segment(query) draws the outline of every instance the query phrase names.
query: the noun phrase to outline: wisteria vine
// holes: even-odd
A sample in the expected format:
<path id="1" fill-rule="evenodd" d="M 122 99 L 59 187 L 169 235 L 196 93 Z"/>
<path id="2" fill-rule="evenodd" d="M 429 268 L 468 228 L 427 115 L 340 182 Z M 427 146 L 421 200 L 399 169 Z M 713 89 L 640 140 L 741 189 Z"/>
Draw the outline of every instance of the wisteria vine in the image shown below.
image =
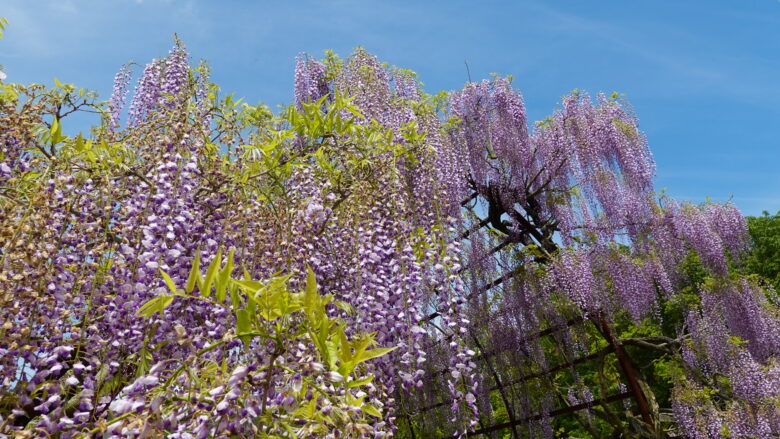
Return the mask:
<path id="1" fill-rule="evenodd" d="M 757 280 L 737 273 L 747 244 L 744 218 L 732 204 L 686 204 L 653 193 L 655 165 L 636 118 L 617 96 L 570 94 L 552 116 L 529 127 L 523 100 L 507 77 L 470 83 L 444 100 L 424 93 L 412 72 L 388 67 L 361 48 L 343 61 L 329 52 L 322 61 L 299 55 L 294 74 L 294 102 L 278 114 L 221 96 L 204 63 L 195 68 L 178 39 L 168 55 L 141 68 L 128 63 L 117 73 L 112 98 L 104 103 L 74 86 L 5 85 L 0 96 L 0 259 L 0 378 L 0 434 L 62 437 L 388 437 L 418 428 L 464 437 L 493 417 L 497 397 L 512 420 L 526 419 L 531 437 L 552 437 L 551 413 L 558 404 L 588 405 L 609 389 L 626 392 L 623 382 L 601 383 L 601 390 L 576 373 L 564 390 L 541 372 L 553 368 L 551 348 L 531 335 L 558 326 L 553 349 L 567 359 L 621 348 L 612 331 L 617 325 L 661 325 L 672 304 L 680 316 L 671 336 L 631 340 L 669 353 L 676 361 L 672 402 L 674 425 L 630 423 L 592 409 L 579 419 L 585 428 L 595 429 L 594 413 L 618 429 L 676 430 L 689 437 L 771 437 L 780 433 L 780 317 L 777 298 Z M 88 135 L 63 135 L 68 113 L 82 110 L 97 111 L 103 119 Z M 415 417 L 428 406 L 446 408 L 446 416 Z M 500 382 L 515 379 L 522 389 L 508 395 Z M 517 380 L 518 374 L 533 372 L 536 378 Z"/>

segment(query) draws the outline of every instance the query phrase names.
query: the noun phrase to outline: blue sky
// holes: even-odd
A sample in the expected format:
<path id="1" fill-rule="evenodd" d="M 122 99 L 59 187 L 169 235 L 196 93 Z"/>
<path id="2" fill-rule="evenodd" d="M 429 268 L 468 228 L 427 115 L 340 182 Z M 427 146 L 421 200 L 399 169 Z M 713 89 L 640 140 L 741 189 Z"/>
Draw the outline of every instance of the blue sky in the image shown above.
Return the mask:
<path id="1" fill-rule="evenodd" d="M 732 199 L 747 215 L 780 208 L 780 0 L 618 1 L 614 0 L 412 1 L 338 0 L 334 1 L 60 0 L 0 0 L 0 15 L 10 20 L 5 39 L 0 41 L 0 58 L 10 81 L 52 83 L 53 77 L 93 89 L 108 99 L 115 71 L 128 60 L 145 63 L 168 52 L 174 31 L 183 39 L 194 59 L 207 59 L 213 68 L 213 78 L 226 92 L 274 106 L 291 100 L 294 57 L 301 51 L 317 57 L 330 48 L 345 57 L 359 44 L 389 63 L 417 71 L 428 92 L 460 88 L 467 79 L 464 60 L 468 61 L 472 79 L 487 78 L 491 72 L 515 75 L 515 85 L 523 92 L 531 120 L 544 119 L 559 103 L 562 95 L 573 89 L 625 93 L 638 115 L 658 164 L 657 186 L 676 197 L 695 201 Z"/>

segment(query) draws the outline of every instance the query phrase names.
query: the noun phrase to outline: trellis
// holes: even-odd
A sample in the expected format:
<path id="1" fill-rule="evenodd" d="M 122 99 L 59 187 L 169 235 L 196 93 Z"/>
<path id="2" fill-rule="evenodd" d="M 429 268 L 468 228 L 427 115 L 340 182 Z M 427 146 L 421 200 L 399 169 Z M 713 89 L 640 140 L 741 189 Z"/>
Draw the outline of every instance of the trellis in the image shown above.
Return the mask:
<path id="1" fill-rule="evenodd" d="M 512 438 L 524 437 L 516 428 L 538 421 L 571 415 L 617 402 L 633 402 L 632 410 L 636 411 L 651 432 L 655 426 L 647 398 L 636 376 L 632 362 L 620 342 L 615 336 L 609 322 L 601 315 L 584 317 L 580 315 L 528 335 L 517 342 L 526 342 L 552 336 L 579 325 L 593 324 L 608 344 L 599 350 L 548 366 L 542 370 L 503 380 L 496 371 L 492 359 L 506 352 L 499 349 L 484 350 L 473 330 L 480 322 L 472 322 L 467 330 L 470 336 L 467 341 L 474 344 L 480 352 L 472 359 L 479 364 L 483 378 L 490 378 L 494 382 L 486 389 L 488 396 L 497 391 L 509 418 L 507 422 L 494 422 L 489 424 L 482 418 L 477 429 L 469 433 L 469 437 L 492 437 L 501 432 L 509 431 Z M 614 355 L 623 380 L 624 390 L 587 401 L 555 408 L 542 413 L 535 413 L 520 417 L 516 415 L 514 407 L 519 401 L 512 401 L 508 391 L 519 384 L 552 376 L 557 373 L 568 371 L 572 376 L 577 373 L 577 367 L 604 358 L 609 355 Z M 452 398 L 440 396 L 441 400 L 407 411 L 401 415 L 407 418 L 410 435 L 414 438 L 421 437 L 415 430 L 412 420 L 431 411 L 444 408 L 452 402 Z M 470 302 L 514 278 L 519 271 L 515 267 L 469 293 L 465 298 Z M 460 234 L 459 239 L 463 241 L 481 229 L 491 224 L 491 218 L 481 218 L 477 216 L 478 222 Z M 486 252 L 486 257 L 492 257 L 502 251 L 509 251 L 514 240 L 508 237 Z M 448 367 L 430 372 L 427 378 L 434 380 L 448 372 Z M 469 209 L 467 205 L 480 196 L 476 192 L 460 203 L 464 208 Z M 440 316 L 437 311 L 426 316 L 426 323 Z M 456 274 L 464 274 L 469 270 L 469 266 L 463 266 Z M 437 343 L 448 342 L 452 336 L 440 338 Z M 490 404 L 492 410 L 492 401 L 481 401 L 481 405 Z M 440 437 L 455 437 L 455 435 L 443 435 Z"/>

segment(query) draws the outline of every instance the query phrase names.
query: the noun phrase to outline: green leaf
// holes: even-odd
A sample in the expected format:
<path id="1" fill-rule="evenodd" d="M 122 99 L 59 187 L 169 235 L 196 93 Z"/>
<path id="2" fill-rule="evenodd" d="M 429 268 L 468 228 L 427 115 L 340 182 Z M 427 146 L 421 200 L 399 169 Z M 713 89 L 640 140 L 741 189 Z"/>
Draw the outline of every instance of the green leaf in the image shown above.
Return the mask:
<path id="1" fill-rule="evenodd" d="M 195 257 L 192 267 L 190 271 L 188 279 L 185 286 L 185 291 L 191 294 L 197 284 L 199 291 L 202 290 L 201 285 L 203 280 L 200 271 L 200 249 L 197 249 Z"/>
<path id="2" fill-rule="evenodd" d="M 100 384 L 104 382 L 105 382 L 108 377 L 110 371 L 109 366 L 109 362 L 104 362 L 101 366 L 96 375 L 95 380 L 96 378 L 96 383 Z"/>
<path id="3" fill-rule="evenodd" d="M 230 276 L 234 268 L 234 262 L 233 260 L 235 249 L 231 249 L 229 253 L 227 263 L 223 269 L 219 271 L 218 275 L 216 277 L 216 301 L 221 303 L 225 300 L 226 296 L 226 290 Z"/>
<path id="4" fill-rule="evenodd" d="M 291 426 L 286 422 L 282 422 L 281 424 L 284 429 L 285 429 L 287 433 L 289 438 L 293 439 L 297 439 L 298 437 L 297 435 Z"/>
<path id="5" fill-rule="evenodd" d="M 232 282 L 240 287 L 246 292 L 250 295 L 254 296 L 258 291 L 265 286 L 260 282 L 252 280 L 237 280 L 233 279 Z"/>
<path id="6" fill-rule="evenodd" d="M 0 38 L 3 38 L 3 32 L 5 28 L 8 24 L 8 20 L 6 18 L 2 17 L 0 17 Z"/>
<path id="7" fill-rule="evenodd" d="M 371 383 L 373 379 L 373 375 L 369 375 L 369 376 L 359 379 L 351 381 L 346 385 L 347 388 L 351 388 L 366 385 Z"/>
<path id="8" fill-rule="evenodd" d="M 160 297 L 155 297 L 147 302 L 138 309 L 137 314 L 144 317 L 149 317 L 159 310 L 160 304 Z"/>
<path id="9" fill-rule="evenodd" d="M 222 256 L 220 248 L 215 257 L 210 264 L 207 270 L 203 284 L 200 290 L 202 296 L 206 297 L 210 296 L 211 288 L 220 265 Z"/>
<path id="10" fill-rule="evenodd" d="M 60 125 L 59 120 L 55 117 L 52 122 L 50 130 L 50 133 L 54 138 L 60 130 Z"/>
<path id="11" fill-rule="evenodd" d="M 52 123 L 50 131 L 50 140 L 53 145 L 57 145 L 68 137 L 62 135 L 62 127 L 60 121 L 55 117 Z"/>
<path id="12" fill-rule="evenodd" d="M 137 311 L 137 315 L 139 315 L 146 318 L 151 317 L 154 313 L 158 312 L 162 313 L 165 308 L 172 303 L 174 296 L 165 295 L 163 296 L 159 296 L 152 299 L 147 302 Z"/>
<path id="13" fill-rule="evenodd" d="M 356 350 L 355 351 L 354 357 L 357 358 L 364 353 L 364 352 L 368 347 L 374 340 L 373 334 L 363 334 L 358 340 L 352 343 L 352 347 Z"/>
<path id="14" fill-rule="evenodd" d="M 230 294 L 231 304 L 234 310 L 238 308 L 241 303 L 241 300 L 238 291 L 239 287 L 234 284 L 232 284 L 228 286 L 228 287 Z"/>
<path id="15" fill-rule="evenodd" d="M 339 338 L 339 358 L 343 364 L 350 364 L 353 358 L 352 353 L 352 345 L 347 338 L 343 330 L 343 326 L 339 326 L 337 329 L 337 334 Z M 349 368 L 346 372 L 351 373 L 352 368 Z"/>
<path id="16" fill-rule="evenodd" d="M 295 413 L 302 419 L 310 420 L 314 418 L 316 409 L 316 405 L 317 399 L 313 398 Z"/>
<path id="17" fill-rule="evenodd" d="M 333 301 L 333 305 L 350 315 L 354 315 L 355 313 L 354 307 L 352 307 L 352 305 L 347 302 L 338 300 L 334 300 L 336 301 Z"/>
<path id="18" fill-rule="evenodd" d="M 174 296 L 162 296 L 161 303 L 161 309 L 159 310 L 162 317 L 162 311 L 173 302 L 174 298 Z"/>
<path id="19" fill-rule="evenodd" d="M 311 327 L 308 332 L 315 345 L 318 349 L 324 363 L 328 365 L 331 370 L 334 369 L 337 359 L 336 353 L 337 347 L 333 345 L 333 354 L 331 354 L 331 346 L 328 346 L 328 343 L 333 344 L 329 339 L 331 322 L 327 319 L 322 319 L 318 324 Z"/>
<path id="20" fill-rule="evenodd" d="M 246 308 L 248 312 L 252 315 L 255 315 L 257 312 L 257 302 L 253 295 L 248 295 L 247 298 L 247 304 Z"/>
<path id="21" fill-rule="evenodd" d="M 329 340 L 324 343 L 327 350 L 328 356 L 327 354 L 327 359 L 329 363 L 329 369 L 332 370 L 336 369 L 336 361 L 338 358 L 338 343 L 331 340 Z"/>
<path id="22" fill-rule="evenodd" d="M 396 349 L 398 347 L 391 347 L 387 348 L 378 348 L 361 352 L 355 359 L 356 364 L 362 363 L 370 360 L 384 355 Z"/>
<path id="23" fill-rule="evenodd" d="M 177 289 L 175 284 L 173 280 L 171 278 L 165 271 L 160 268 L 158 268 L 158 269 L 164 280 L 170 291 L 175 294 L 177 293 Z"/>
<path id="24" fill-rule="evenodd" d="M 370 415 L 378 418 L 382 418 L 382 414 L 381 411 L 371 404 L 369 403 L 364 405 L 361 408 L 362 411 Z"/>
<path id="25" fill-rule="evenodd" d="M 313 320 L 316 320 L 319 316 L 317 312 L 318 311 L 319 299 L 317 291 L 317 286 L 315 273 L 313 271 L 310 266 L 307 266 L 307 278 L 304 297 L 304 310 L 308 317 Z"/>
<path id="26" fill-rule="evenodd" d="M 329 355 L 326 347 L 321 339 L 311 330 L 308 331 L 309 336 L 314 343 L 324 361 L 329 364 Z"/>
<path id="27" fill-rule="evenodd" d="M 236 328 L 238 336 L 245 333 L 251 332 L 251 324 L 250 315 L 247 309 L 241 309 L 236 311 Z"/>
<path id="28" fill-rule="evenodd" d="M 77 152 L 82 152 L 85 148 L 85 143 L 82 135 L 81 133 L 76 137 L 75 141 L 74 146 Z"/>

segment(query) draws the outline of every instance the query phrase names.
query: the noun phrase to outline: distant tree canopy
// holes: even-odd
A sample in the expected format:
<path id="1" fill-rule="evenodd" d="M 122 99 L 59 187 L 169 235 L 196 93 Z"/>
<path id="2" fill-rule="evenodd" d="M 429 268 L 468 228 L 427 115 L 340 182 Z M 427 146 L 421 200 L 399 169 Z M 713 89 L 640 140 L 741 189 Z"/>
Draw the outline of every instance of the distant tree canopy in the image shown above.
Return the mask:
<path id="1" fill-rule="evenodd" d="M 764 211 L 762 216 L 746 218 L 749 232 L 751 239 L 751 247 L 744 265 L 750 273 L 758 274 L 771 283 L 774 287 L 776 291 L 780 291 L 780 211 L 771 216 L 768 211 Z"/>

